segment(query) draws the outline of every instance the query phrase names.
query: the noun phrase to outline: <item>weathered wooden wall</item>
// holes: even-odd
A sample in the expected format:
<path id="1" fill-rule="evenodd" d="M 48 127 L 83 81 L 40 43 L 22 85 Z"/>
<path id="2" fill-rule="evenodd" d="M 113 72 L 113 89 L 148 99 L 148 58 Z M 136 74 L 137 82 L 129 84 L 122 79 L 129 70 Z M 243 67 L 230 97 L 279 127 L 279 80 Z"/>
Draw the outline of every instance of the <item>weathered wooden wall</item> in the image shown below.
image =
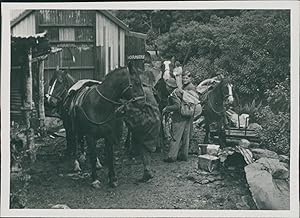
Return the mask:
<path id="1" fill-rule="evenodd" d="M 64 50 L 58 54 L 50 55 L 47 61 L 45 61 L 45 77 L 46 89 L 48 84 L 57 65 L 62 69 L 68 71 L 75 79 L 90 79 L 95 78 L 95 24 L 95 11 L 87 10 L 40 10 L 37 15 L 38 25 L 38 32 L 48 31 L 48 37 L 52 46 L 60 47 Z M 74 63 L 72 56 L 74 56 L 75 60 Z"/>
<path id="2" fill-rule="evenodd" d="M 121 28 L 105 16 L 101 12 L 97 11 L 96 16 L 96 75 L 97 79 L 102 79 L 104 75 L 105 75 L 110 71 L 116 68 L 121 66 L 125 66 L 125 30 Z"/>
<path id="3" fill-rule="evenodd" d="M 37 32 L 36 27 L 36 23 L 35 14 L 36 13 L 32 12 L 30 14 L 23 19 L 16 25 L 11 29 L 11 35 L 13 36 L 24 37 L 36 34 Z M 12 15 L 10 16 L 14 17 L 18 15 L 20 15 L 20 11 L 16 10 L 13 10 L 11 11 Z M 25 13 L 27 12 L 23 12 L 23 14 Z"/>
<path id="4" fill-rule="evenodd" d="M 63 48 L 62 52 L 50 55 L 46 61 L 44 66 L 45 74 L 45 90 L 48 90 L 49 82 L 55 70 L 57 65 L 62 69 L 68 71 L 71 75 L 77 79 L 93 79 L 102 80 L 107 73 L 118 67 L 126 66 L 128 62 L 127 57 L 132 54 L 143 55 L 145 52 L 145 41 L 146 35 L 137 33 L 130 32 L 127 26 L 107 11 L 95 10 L 26 10 L 23 12 L 15 10 L 11 16 L 15 21 L 11 30 L 13 36 L 19 36 L 24 37 L 43 32 L 47 29 L 47 36 L 50 42 L 51 46 Z M 12 100 L 16 103 L 13 105 L 19 105 L 20 95 L 22 98 L 22 92 L 20 88 L 24 84 L 16 83 L 12 79 Z M 12 78 L 20 78 L 17 76 L 23 73 L 19 65 L 17 68 L 12 68 Z M 72 56 L 75 56 L 75 62 L 72 61 Z M 142 61 L 138 61 L 142 65 Z"/>
<path id="5" fill-rule="evenodd" d="M 24 74 L 26 70 L 26 66 L 24 66 L 24 62 L 18 60 L 16 61 L 14 57 L 12 57 L 11 70 L 10 92 L 11 109 L 10 107 L 11 115 L 11 119 L 21 121 L 22 117 L 21 106 L 22 108 L 22 103 L 24 96 Z M 19 21 L 18 25 L 14 26 L 11 30 L 11 35 L 18 37 L 25 37 L 36 34 L 36 25 L 35 14 L 36 13 L 32 12 L 23 19 Z M 24 11 L 18 10 L 11 10 L 11 17 L 14 18 L 23 14 L 25 14 Z M 11 56 L 16 55 L 12 53 Z M 21 54 L 16 54 L 19 55 Z"/>

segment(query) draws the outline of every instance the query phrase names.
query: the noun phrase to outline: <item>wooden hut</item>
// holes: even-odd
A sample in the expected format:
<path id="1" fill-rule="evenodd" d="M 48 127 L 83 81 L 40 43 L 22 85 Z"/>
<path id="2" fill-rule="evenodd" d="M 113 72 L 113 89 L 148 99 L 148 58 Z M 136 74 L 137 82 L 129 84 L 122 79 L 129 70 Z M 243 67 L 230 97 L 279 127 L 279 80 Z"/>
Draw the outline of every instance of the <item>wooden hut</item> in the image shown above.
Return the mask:
<path id="1" fill-rule="evenodd" d="M 145 34 L 130 32 L 126 25 L 108 11 L 104 10 L 46 10 L 26 10 L 20 13 L 20 10 L 12 11 L 11 32 L 13 37 L 24 37 L 42 32 L 47 31 L 47 37 L 51 46 L 55 47 L 62 48 L 62 52 L 51 55 L 45 61 L 44 68 L 45 90 L 48 90 L 48 84 L 57 66 L 61 69 L 66 70 L 76 79 L 91 79 L 102 80 L 107 73 L 118 67 L 126 66 L 129 56 L 141 63 L 140 56 L 145 54 L 145 42 L 146 36 Z M 20 86 L 13 81 L 11 92 L 16 100 L 22 97 L 20 93 L 15 91 Z M 12 78 L 16 78 L 17 70 L 12 67 Z"/>

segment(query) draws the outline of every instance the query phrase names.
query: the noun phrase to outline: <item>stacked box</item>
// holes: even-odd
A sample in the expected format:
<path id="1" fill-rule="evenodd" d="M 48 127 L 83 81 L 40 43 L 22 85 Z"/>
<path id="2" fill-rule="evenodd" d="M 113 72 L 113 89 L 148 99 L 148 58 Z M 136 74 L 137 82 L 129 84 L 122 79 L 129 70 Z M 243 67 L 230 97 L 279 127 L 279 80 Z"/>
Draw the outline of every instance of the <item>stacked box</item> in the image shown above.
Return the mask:
<path id="1" fill-rule="evenodd" d="M 198 158 L 198 168 L 201 169 L 211 172 L 217 168 L 219 163 L 219 159 L 218 157 L 207 154 L 203 154 L 205 155 L 199 155 Z"/>

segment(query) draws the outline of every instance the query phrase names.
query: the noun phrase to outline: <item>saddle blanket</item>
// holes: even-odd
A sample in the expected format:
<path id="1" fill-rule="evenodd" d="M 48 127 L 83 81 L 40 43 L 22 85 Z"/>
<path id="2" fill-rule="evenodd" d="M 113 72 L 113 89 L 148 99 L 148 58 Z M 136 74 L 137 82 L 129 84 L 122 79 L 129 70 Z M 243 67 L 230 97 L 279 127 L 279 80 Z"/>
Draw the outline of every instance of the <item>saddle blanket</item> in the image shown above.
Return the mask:
<path id="1" fill-rule="evenodd" d="M 83 86 L 90 86 L 96 84 L 101 84 L 102 82 L 100 81 L 88 79 L 82 79 L 84 80 L 80 80 L 75 83 L 68 91 L 68 94 L 72 93 L 71 92 L 80 90 Z"/>

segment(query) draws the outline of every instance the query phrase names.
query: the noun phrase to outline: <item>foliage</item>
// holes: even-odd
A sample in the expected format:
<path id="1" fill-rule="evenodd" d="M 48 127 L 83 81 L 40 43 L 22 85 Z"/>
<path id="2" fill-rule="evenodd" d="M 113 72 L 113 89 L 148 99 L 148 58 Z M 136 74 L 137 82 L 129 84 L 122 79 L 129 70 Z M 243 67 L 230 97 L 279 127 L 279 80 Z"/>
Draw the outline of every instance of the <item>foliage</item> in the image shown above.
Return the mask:
<path id="1" fill-rule="evenodd" d="M 290 150 L 290 114 L 288 113 L 279 112 L 278 114 L 273 113 L 273 112 L 269 106 L 267 106 L 262 108 L 256 115 L 260 121 L 262 128 L 258 133 L 261 140 L 261 144 L 268 149 L 283 154 L 288 154 Z"/>
<path id="2" fill-rule="evenodd" d="M 289 113 L 290 109 L 290 81 L 288 77 L 286 80 L 276 85 L 272 90 L 270 89 L 266 91 L 267 101 L 268 104 L 274 113 L 282 112 Z"/>
<path id="3" fill-rule="evenodd" d="M 220 17 L 231 16 L 235 16 L 240 15 L 240 10 L 140 10 L 136 11 L 132 10 L 120 10 L 116 11 L 112 11 L 114 14 L 116 16 L 128 25 L 130 30 L 138 32 L 146 33 L 148 37 L 147 40 L 147 45 L 149 49 L 155 49 L 155 41 L 159 35 L 169 32 L 172 25 L 176 24 L 185 25 L 192 21 L 196 21 L 201 23 L 205 23 L 209 22 L 212 15 L 216 15 Z"/>
<path id="4" fill-rule="evenodd" d="M 209 71 L 212 72 L 218 69 L 223 69 L 229 72 L 230 76 L 234 79 L 234 84 L 238 88 L 237 92 L 246 97 L 264 99 L 266 90 L 274 88 L 277 83 L 282 82 L 285 78 L 289 76 L 290 47 L 289 36 L 290 29 L 289 22 L 289 12 L 285 11 L 256 11 L 242 11 L 241 16 L 230 17 L 228 16 L 223 18 L 213 15 L 208 23 L 204 23 L 193 21 L 183 25 L 176 23 L 170 27 L 170 31 L 158 37 L 156 42 L 163 56 L 168 57 L 175 55 L 182 63 L 185 58 L 190 47 L 191 47 L 188 59 L 189 62 L 194 58 L 201 58 L 207 60 L 210 64 Z"/>
<path id="5" fill-rule="evenodd" d="M 183 70 L 191 72 L 193 80 L 194 80 L 193 82 L 194 84 L 198 84 L 205 79 L 210 77 L 211 76 L 210 67 L 210 62 L 206 59 L 202 58 L 196 59 L 198 58 L 192 58 L 188 63 L 188 64 L 184 66 Z"/>
<path id="6" fill-rule="evenodd" d="M 258 120 L 256 115 L 262 108 L 262 102 L 256 103 L 256 102 L 255 98 L 253 101 L 245 104 L 239 108 L 240 112 L 240 114 L 248 114 L 251 120 L 249 121 L 253 123 L 254 122 L 259 122 L 259 118 Z"/>
<path id="7" fill-rule="evenodd" d="M 158 11 L 128 11 L 116 14 L 126 19 L 132 30 L 147 33 L 148 37 L 147 41 L 149 49 L 156 46 L 164 58 L 176 57 L 184 66 L 184 70 L 189 70 L 193 75 L 195 84 L 199 84 L 202 80 L 214 76 L 216 72 L 220 70 L 227 71 L 239 96 L 242 105 L 241 112 L 249 114 L 253 122 L 258 122 L 264 129 L 259 133 L 263 144 L 270 149 L 283 153 L 287 152 L 289 147 L 290 97 L 290 11 L 286 10 L 222 10 Z"/>

